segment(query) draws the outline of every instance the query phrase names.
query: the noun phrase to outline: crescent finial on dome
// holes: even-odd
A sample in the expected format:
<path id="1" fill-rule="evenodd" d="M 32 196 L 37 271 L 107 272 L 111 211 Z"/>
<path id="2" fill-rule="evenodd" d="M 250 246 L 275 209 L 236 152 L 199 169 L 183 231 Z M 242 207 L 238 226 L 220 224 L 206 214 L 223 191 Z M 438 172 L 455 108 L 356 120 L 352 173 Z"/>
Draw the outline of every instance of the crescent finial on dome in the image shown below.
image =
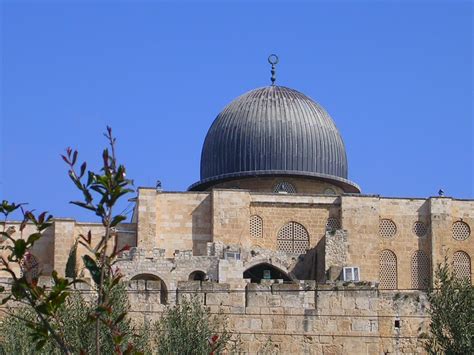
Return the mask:
<path id="1" fill-rule="evenodd" d="M 270 85 L 274 86 L 275 85 L 276 77 L 276 64 L 278 64 L 279 60 L 278 56 L 274 54 L 271 54 L 268 58 L 268 62 L 272 65 L 271 70 L 271 75 L 272 73 L 271 80 L 272 84 Z"/>

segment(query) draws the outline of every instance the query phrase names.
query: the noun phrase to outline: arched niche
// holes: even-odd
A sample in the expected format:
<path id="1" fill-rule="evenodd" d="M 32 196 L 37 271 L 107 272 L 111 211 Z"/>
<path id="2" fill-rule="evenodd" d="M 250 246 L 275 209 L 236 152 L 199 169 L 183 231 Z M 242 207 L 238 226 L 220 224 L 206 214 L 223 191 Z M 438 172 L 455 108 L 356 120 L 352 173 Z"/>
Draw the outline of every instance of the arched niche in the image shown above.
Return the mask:
<path id="1" fill-rule="evenodd" d="M 200 270 L 197 270 L 190 273 L 189 278 L 188 276 L 189 281 L 205 281 L 207 277 L 205 272 L 204 272 Z"/>
<path id="2" fill-rule="evenodd" d="M 156 287 L 148 287 L 147 283 L 151 281 L 154 282 L 160 282 L 160 302 L 161 304 L 165 304 L 167 303 L 168 293 L 166 284 L 159 276 L 152 274 L 144 273 L 142 274 L 138 274 L 131 278 L 131 281 L 145 281 L 145 289 L 153 289 Z"/>
<path id="3" fill-rule="evenodd" d="M 259 263 L 245 270 L 243 274 L 243 278 L 247 279 L 251 279 L 251 283 L 259 283 L 263 279 L 283 279 L 283 281 L 291 282 L 292 281 L 288 274 L 282 270 L 268 263 Z"/>

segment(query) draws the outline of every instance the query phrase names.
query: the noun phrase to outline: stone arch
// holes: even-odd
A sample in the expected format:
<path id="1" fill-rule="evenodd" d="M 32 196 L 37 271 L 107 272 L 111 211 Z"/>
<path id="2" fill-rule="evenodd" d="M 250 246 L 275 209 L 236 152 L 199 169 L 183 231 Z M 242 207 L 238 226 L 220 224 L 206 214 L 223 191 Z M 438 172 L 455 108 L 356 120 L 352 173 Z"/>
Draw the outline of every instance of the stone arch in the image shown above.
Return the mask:
<path id="1" fill-rule="evenodd" d="M 379 281 L 381 289 L 396 289 L 398 281 L 397 278 L 397 258 L 394 252 L 391 250 L 386 249 L 386 250 L 381 251 L 379 259 Z"/>
<path id="2" fill-rule="evenodd" d="M 200 270 L 195 270 L 189 274 L 188 279 L 190 281 L 205 281 L 207 277 L 206 273 L 204 271 Z"/>
<path id="3" fill-rule="evenodd" d="M 132 281 L 144 281 L 145 283 L 145 290 L 150 289 L 156 289 L 156 285 L 155 287 L 148 287 L 148 282 L 150 281 L 155 282 L 159 281 L 159 285 L 160 301 L 161 304 L 166 304 L 168 299 L 168 288 L 165 281 L 159 276 L 149 273 L 140 273 L 135 275 L 129 280 Z"/>
<path id="4" fill-rule="evenodd" d="M 300 254 L 305 254 L 308 248 L 309 248 L 310 238 L 309 234 L 307 230 L 303 225 L 299 223 L 294 221 L 290 221 L 283 225 L 279 230 L 277 236 L 277 249 L 284 252 Z"/>
<path id="5" fill-rule="evenodd" d="M 261 262 L 253 263 L 244 270 L 243 274 L 243 278 L 250 279 L 252 283 L 259 283 L 261 279 L 266 279 L 265 275 L 272 279 L 282 279 L 285 281 L 293 281 L 289 274 L 281 268 L 267 261 Z"/>
<path id="6" fill-rule="evenodd" d="M 425 252 L 421 250 L 417 250 L 412 254 L 411 263 L 411 285 L 413 289 L 426 289 L 429 287 L 431 278 L 430 277 L 431 271 L 430 258 Z"/>
<path id="7" fill-rule="evenodd" d="M 470 283 L 471 281 L 471 259 L 469 255 L 465 252 L 461 250 L 457 251 L 453 254 L 453 271 L 455 276 L 460 279 L 468 279 Z"/>

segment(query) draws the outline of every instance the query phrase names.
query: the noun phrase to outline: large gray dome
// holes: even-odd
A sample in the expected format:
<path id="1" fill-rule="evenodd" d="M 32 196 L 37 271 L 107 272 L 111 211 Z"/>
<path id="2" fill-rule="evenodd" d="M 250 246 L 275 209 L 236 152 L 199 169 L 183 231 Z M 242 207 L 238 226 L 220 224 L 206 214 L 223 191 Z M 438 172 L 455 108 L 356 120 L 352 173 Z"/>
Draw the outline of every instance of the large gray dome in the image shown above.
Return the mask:
<path id="1" fill-rule="evenodd" d="M 358 186 L 347 180 L 348 170 L 346 153 L 343 141 L 332 119 L 322 107 L 300 92 L 289 88 L 278 86 L 269 86 L 250 91 L 232 101 L 215 119 L 206 136 L 201 155 L 201 181 L 191 186 L 190 190 L 201 190 L 221 181 L 242 177 L 256 176 L 283 175 L 313 177 L 332 182 L 340 186 L 347 192 L 359 192 Z"/>

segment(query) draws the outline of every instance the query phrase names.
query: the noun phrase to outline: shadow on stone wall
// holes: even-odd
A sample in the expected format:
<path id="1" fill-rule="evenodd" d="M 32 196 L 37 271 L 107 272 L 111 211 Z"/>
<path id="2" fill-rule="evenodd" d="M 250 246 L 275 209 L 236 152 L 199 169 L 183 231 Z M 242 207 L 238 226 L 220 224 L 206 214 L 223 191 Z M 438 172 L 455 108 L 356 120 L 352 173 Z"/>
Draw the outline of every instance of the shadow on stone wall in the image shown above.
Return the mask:
<path id="1" fill-rule="evenodd" d="M 206 255 L 207 247 L 207 242 L 212 242 L 211 219 L 211 206 L 212 208 L 211 199 L 210 193 L 191 213 L 192 217 L 192 232 L 193 254 L 197 256 L 202 255 Z"/>
<path id="2" fill-rule="evenodd" d="M 325 236 L 319 240 L 317 245 L 313 248 L 307 251 L 307 253 L 299 256 L 296 263 L 291 272 L 297 279 L 302 280 L 314 280 L 318 282 L 326 282 L 325 271 L 324 257 L 325 249 Z"/>

